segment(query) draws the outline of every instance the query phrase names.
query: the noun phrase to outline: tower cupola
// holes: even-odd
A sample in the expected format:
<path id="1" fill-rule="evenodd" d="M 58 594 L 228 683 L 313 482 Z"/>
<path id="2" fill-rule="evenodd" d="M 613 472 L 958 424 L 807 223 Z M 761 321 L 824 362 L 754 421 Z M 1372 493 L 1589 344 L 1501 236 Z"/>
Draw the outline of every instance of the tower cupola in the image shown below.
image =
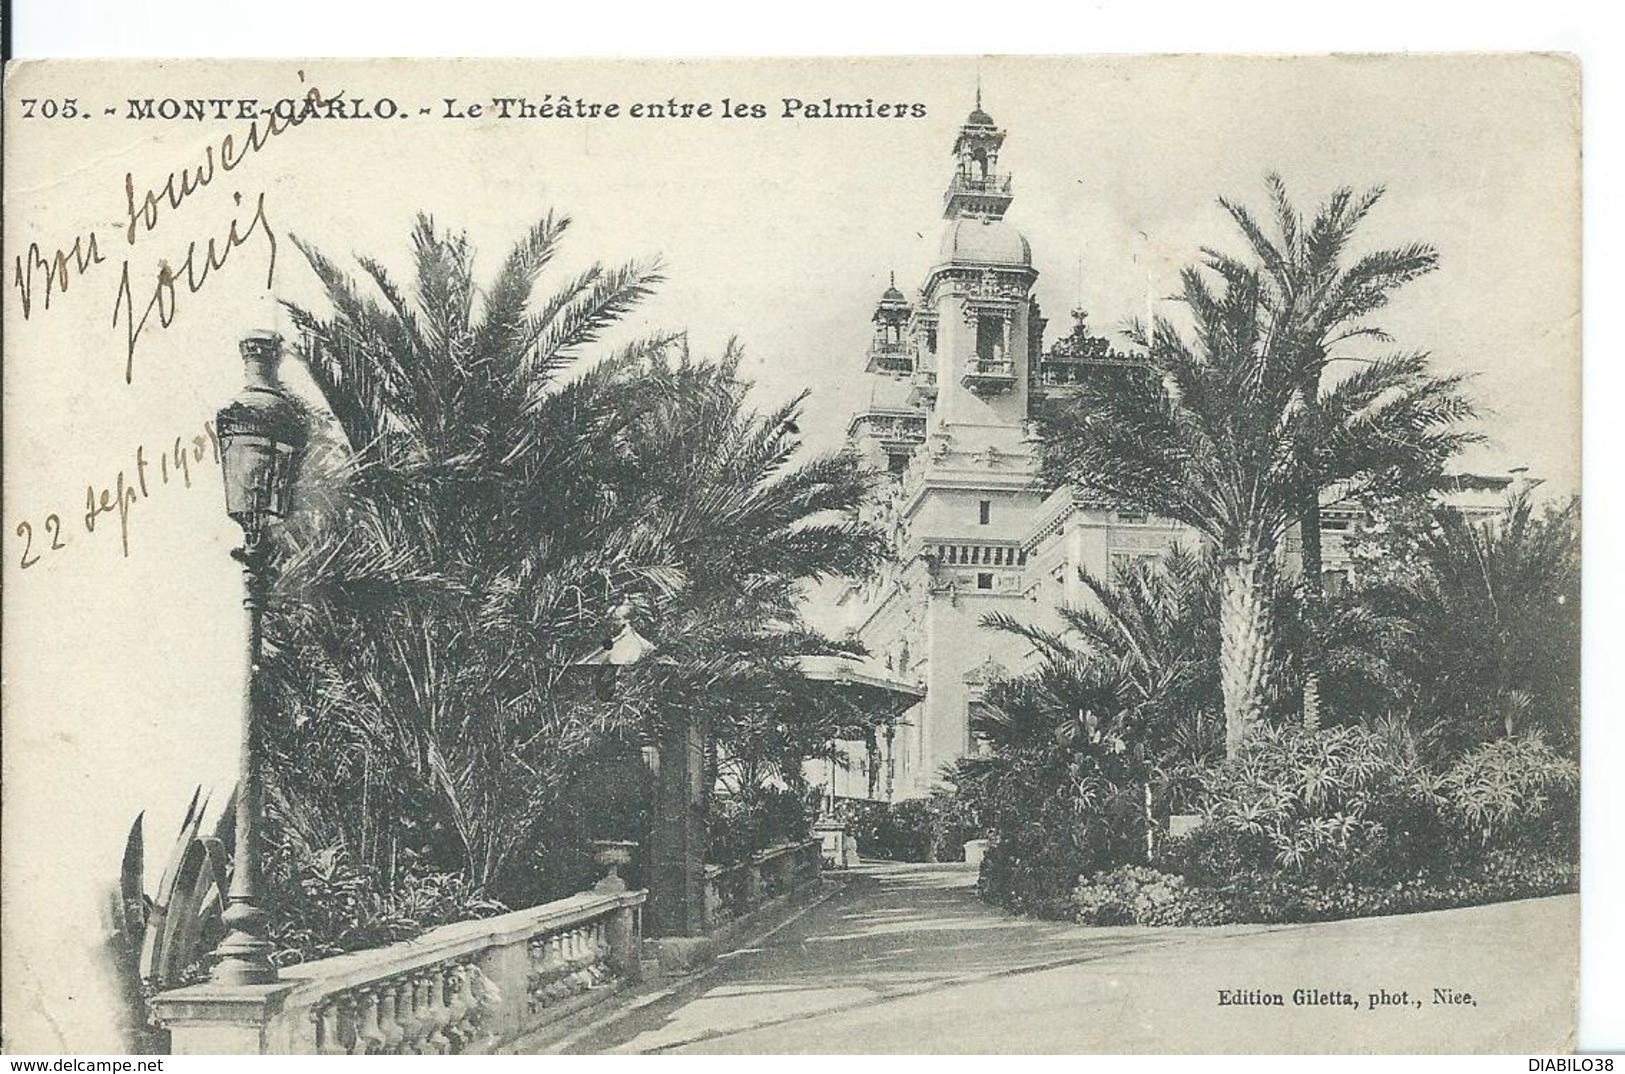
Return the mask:
<path id="1" fill-rule="evenodd" d="M 872 318 L 874 329 L 870 346 L 867 370 L 873 373 L 907 377 L 914 372 L 915 364 L 914 352 L 907 331 L 913 314 L 912 305 L 895 283 L 895 274 L 891 275 L 890 284 L 879 300 Z"/>
<path id="2" fill-rule="evenodd" d="M 977 213 L 992 219 L 1001 219 L 1013 199 L 1010 175 L 998 172 L 998 154 L 1006 136 L 989 114 L 982 110 L 979 86 L 976 105 L 960 128 L 953 147 L 956 168 L 944 197 L 944 217 L 950 219 Z"/>

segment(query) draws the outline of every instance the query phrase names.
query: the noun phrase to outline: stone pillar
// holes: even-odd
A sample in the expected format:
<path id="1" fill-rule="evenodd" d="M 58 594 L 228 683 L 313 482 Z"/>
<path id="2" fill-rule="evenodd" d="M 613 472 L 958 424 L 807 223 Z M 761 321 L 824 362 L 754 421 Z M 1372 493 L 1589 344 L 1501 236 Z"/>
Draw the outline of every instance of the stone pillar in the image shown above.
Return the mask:
<path id="1" fill-rule="evenodd" d="M 705 729 L 698 720 L 692 720 L 665 733 L 661 739 L 654 812 L 649 904 L 656 936 L 699 936 L 704 934 L 705 817 L 709 790 L 705 782 Z"/>
<path id="2" fill-rule="evenodd" d="M 617 910 L 608 920 L 606 938 L 610 946 L 609 961 L 618 974 L 632 981 L 641 980 L 641 937 L 640 906 L 632 903 Z"/>
<path id="3" fill-rule="evenodd" d="M 258 1055 L 314 1050 L 314 1042 L 288 1038 L 290 1027 L 277 1020 L 286 996 L 294 989 L 296 982 L 248 985 L 224 985 L 208 982 L 160 993 L 151 1002 L 155 1020 L 170 1033 L 170 1054 Z"/>

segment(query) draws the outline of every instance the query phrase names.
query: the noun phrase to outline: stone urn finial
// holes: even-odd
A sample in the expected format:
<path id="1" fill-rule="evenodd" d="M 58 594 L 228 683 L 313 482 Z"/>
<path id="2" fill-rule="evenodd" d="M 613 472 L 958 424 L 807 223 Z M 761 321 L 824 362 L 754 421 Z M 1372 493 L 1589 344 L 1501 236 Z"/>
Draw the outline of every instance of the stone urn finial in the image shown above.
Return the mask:
<path id="1" fill-rule="evenodd" d="M 595 864 L 608 871 L 594 886 L 593 890 L 600 893 L 611 894 L 627 891 L 627 885 L 619 873 L 620 868 L 630 864 L 633 852 L 639 844 L 635 841 L 613 840 L 593 840 Z"/>

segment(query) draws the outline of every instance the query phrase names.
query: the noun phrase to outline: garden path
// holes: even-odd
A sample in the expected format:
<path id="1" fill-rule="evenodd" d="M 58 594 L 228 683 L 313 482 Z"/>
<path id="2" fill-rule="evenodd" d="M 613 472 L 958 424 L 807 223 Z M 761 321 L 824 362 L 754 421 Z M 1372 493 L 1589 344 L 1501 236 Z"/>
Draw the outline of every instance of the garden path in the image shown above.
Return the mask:
<path id="1" fill-rule="evenodd" d="M 1574 1028 L 1560 997 L 1573 994 L 1577 980 L 1578 900 L 1569 896 L 1434 913 L 1306 925 L 1209 928 L 1094 928 L 1013 917 L 986 906 L 974 894 L 975 873 L 963 866 L 884 864 L 857 868 L 839 893 L 695 979 L 644 994 L 617 1018 L 569 1041 L 571 1052 L 819 1053 L 940 1052 L 1567 1051 Z M 1282 994 L 1284 1007 L 1218 1004 L 1219 989 Z M 1295 989 L 1349 993 L 1359 1006 L 1293 1005 Z M 1472 995 L 1472 1002 L 1434 1003 L 1434 988 Z M 1406 1000 L 1369 1009 L 1370 994 L 1381 991 Z"/>

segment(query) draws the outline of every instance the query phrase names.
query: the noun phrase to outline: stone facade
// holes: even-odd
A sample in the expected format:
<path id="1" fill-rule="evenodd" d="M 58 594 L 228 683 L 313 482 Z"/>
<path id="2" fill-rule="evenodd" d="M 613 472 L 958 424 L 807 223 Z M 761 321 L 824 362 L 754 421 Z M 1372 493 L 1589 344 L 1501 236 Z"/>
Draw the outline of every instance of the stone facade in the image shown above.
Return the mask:
<path id="1" fill-rule="evenodd" d="M 1067 395 L 1087 380 L 1137 363 L 1089 331 L 1080 310 L 1069 333 L 1044 349 L 1045 320 L 1032 294 L 1037 272 L 1028 240 L 1004 218 L 1014 199 L 1013 181 L 995 167 L 1006 135 L 977 103 L 956 137 L 939 258 L 912 300 L 892 282 L 877 303 L 865 370 L 876 379 L 871 402 L 848 423 L 848 441 L 871 467 L 889 476 L 872 514 L 889 532 L 899 556 L 880 577 L 838 594 L 834 621 L 857 636 L 896 682 L 924 690 L 924 697 L 873 744 L 848 743 L 845 766 L 816 766 L 808 776 L 832 784 L 834 796 L 891 800 L 924 796 L 939 782 L 943 767 L 979 748 L 970 731 L 970 711 L 989 678 L 1029 668 L 1036 654 L 1020 638 L 982 626 L 991 612 L 1050 627 L 1059 624 L 1057 607 L 1089 601 L 1079 571 L 1107 579 L 1125 562 L 1162 556 L 1175 544 L 1199 548 L 1201 536 L 1177 523 L 1088 502 L 1067 487 L 1049 493 L 1039 486 L 1031 409 L 1043 399 Z M 1360 512 L 1347 504 L 1332 504 L 1324 511 L 1323 560 L 1329 593 L 1347 582 L 1351 569 L 1342 539 Z M 1446 499 L 1473 514 L 1494 511 L 1527 476 L 1461 476 Z M 1302 544 L 1293 533 L 1282 550 L 1285 569 L 1296 570 Z"/>

